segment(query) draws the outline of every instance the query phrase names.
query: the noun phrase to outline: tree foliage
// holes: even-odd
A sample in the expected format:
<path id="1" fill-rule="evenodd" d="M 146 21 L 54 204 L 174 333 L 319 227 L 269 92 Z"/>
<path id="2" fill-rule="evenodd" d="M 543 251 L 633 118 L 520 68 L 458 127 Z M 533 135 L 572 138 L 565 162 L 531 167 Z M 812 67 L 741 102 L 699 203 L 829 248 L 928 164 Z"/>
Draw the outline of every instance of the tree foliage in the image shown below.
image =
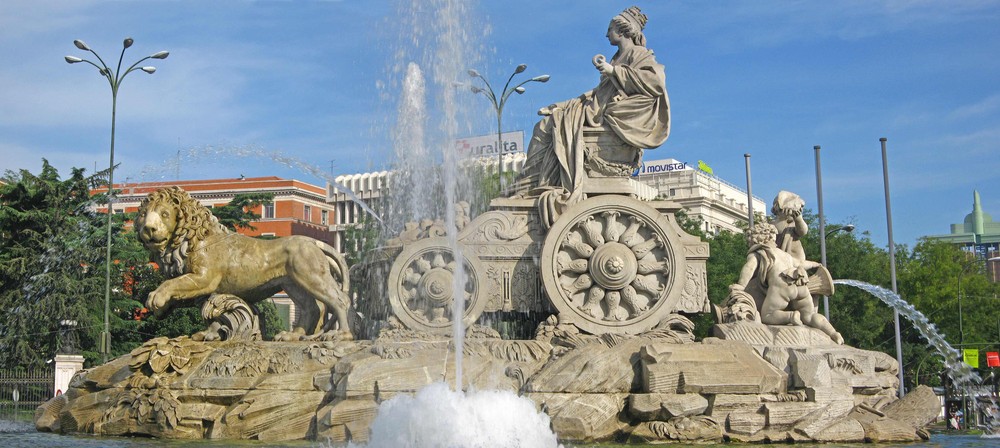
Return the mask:
<path id="1" fill-rule="evenodd" d="M 59 323 L 63 320 L 77 320 L 78 347 L 90 365 L 99 361 L 98 342 L 104 326 L 104 303 L 108 216 L 96 210 L 106 199 L 104 194 L 90 195 L 92 189 L 106 185 L 106 171 L 87 177 L 84 169 L 73 169 L 69 178 L 63 180 L 56 169 L 43 159 L 41 173 L 34 174 L 27 170 L 5 173 L 0 190 L 0 310 L 0 367 L 39 367 L 54 356 L 60 346 Z M 121 356 L 152 337 L 189 335 L 204 328 L 199 308 L 180 308 L 161 320 L 149 315 L 143 306 L 146 298 L 165 278 L 148 259 L 148 253 L 126 224 L 134 219 L 134 214 L 112 214 L 111 294 L 109 298 L 109 328 L 112 336 L 111 357 Z M 250 211 L 254 206 L 274 200 L 270 194 L 243 194 L 235 197 L 228 205 L 211 209 L 224 225 L 232 229 L 251 228 L 250 222 L 260 217 Z M 267 338 L 283 328 L 273 304 L 267 302 L 258 304 Z"/>
<path id="2" fill-rule="evenodd" d="M 43 159 L 42 171 L 37 175 L 25 170 L 6 173 L 0 191 L 0 307 L 0 366 L 41 366 L 54 355 L 59 346 L 59 322 L 64 319 L 77 320 L 79 342 L 82 347 L 94 347 L 100 331 L 98 311 L 102 309 L 103 275 L 104 269 L 102 235 L 106 227 L 102 222 L 105 215 L 95 213 L 83 169 L 74 169 L 68 179 L 62 180 L 56 169 Z"/>

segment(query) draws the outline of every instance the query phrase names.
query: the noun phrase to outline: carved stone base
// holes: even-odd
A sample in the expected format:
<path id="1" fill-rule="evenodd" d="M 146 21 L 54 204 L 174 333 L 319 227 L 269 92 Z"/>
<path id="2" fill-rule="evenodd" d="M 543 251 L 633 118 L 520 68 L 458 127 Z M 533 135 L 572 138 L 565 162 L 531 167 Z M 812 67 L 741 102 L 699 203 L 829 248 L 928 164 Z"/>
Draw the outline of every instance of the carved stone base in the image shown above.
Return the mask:
<path id="1" fill-rule="evenodd" d="M 663 328 L 641 335 L 585 335 L 568 326 L 549 325 L 536 340 L 500 340 L 475 330 L 465 342 L 463 372 L 465 389 L 504 390 L 526 396 L 551 417 L 551 424 L 560 439 L 570 441 L 630 440 L 643 443 L 737 440 L 753 442 L 799 441 L 803 442 L 912 441 L 927 435 L 918 429 L 937 414 L 937 400 L 929 390 L 912 391 L 906 400 L 895 401 L 894 373 L 886 355 L 840 346 L 806 346 L 753 343 L 712 338 L 693 344 Z M 450 340 L 432 335 L 417 337 L 387 330 L 382 338 L 373 341 L 325 342 L 196 341 L 189 338 L 151 340 L 130 354 L 76 375 L 65 393 L 37 408 L 35 425 L 39 430 L 68 433 L 81 432 L 105 436 L 136 435 L 185 439 L 328 440 L 366 442 L 380 403 L 401 395 L 411 395 L 431 382 L 455 383 L 454 348 Z M 780 334 L 786 329 L 768 329 L 766 335 Z"/>

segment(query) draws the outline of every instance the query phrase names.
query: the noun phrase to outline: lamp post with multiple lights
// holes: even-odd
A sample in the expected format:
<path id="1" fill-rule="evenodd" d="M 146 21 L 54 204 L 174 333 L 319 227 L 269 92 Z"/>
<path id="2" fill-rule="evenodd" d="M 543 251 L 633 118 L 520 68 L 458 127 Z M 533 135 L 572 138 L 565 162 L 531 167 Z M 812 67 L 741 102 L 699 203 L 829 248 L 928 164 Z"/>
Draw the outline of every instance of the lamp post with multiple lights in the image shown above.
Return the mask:
<path id="1" fill-rule="evenodd" d="M 81 40 L 74 40 L 74 44 L 78 49 L 89 52 L 95 56 L 100 65 L 89 60 L 73 56 L 65 56 L 66 62 L 72 64 L 83 62 L 91 65 L 98 69 L 100 75 L 108 80 L 112 93 L 112 109 L 110 159 L 108 176 L 107 241 L 106 264 L 106 278 L 104 306 L 104 327 L 100 340 L 100 350 L 103 358 L 103 362 L 107 362 L 111 344 L 109 326 L 109 315 L 111 284 L 111 247 L 113 207 L 113 176 L 114 164 L 117 97 L 121 83 L 128 74 L 137 70 L 150 74 L 155 72 L 157 68 L 150 66 L 140 66 L 139 64 L 149 59 L 164 59 L 169 56 L 169 52 L 161 51 L 145 57 L 132 64 L 123 72 L 121 68 L 125 50 L 132 46 L 134 41 L 131 37 L 124 39 L 118 63 L 113 71 L 97 53 Z"/>
<path id="2" fill-rule="evenodd" d="M 534 77 L 521 82 L 512 88 L 510 86 L 515 75 L 522 73 L 527 69 L 527 64 L 520 64 L 515 69 L 508 79 L 499 97 L 498 97 L 487 79 L 474 69 L 469 69 L 468 73 L 471 78 L 481 80 L 485 87 L 484 88 L 473 85 L 469 85 L 470 90 L 474 93 L 481 93 L 490 100 L 497 117 L 497 140 L 498 162 L 498 173 L 500 178 L 501 186 L 503 185 L 503 160 L 504 152 L 502 136 L 502 113 L 508 99 L 513 93 L 522 94 L 526 91 L 524 85 L 530 82 L 538 82 L 543 83 L 547 82 L 551 77 L 547 74 Z"/>

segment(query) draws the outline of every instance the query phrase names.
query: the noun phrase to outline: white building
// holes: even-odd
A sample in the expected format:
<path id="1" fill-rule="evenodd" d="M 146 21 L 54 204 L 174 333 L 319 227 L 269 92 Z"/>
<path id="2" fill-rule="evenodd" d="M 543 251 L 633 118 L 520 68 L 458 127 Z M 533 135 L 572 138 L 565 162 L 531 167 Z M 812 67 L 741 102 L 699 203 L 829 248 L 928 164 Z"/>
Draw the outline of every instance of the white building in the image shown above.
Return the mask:
<path id="1" fill-rule="evenodd" d="M 633 178 L 657 190 L 660 198 L 676 201 L 685 207 L 690 218 L 703 220 L 704 231 L 711 234 L 724 230 L 741 233 L 741 229 L 736 226 L 737 222 L 748 223 L 748 196 L 746 191 L 718 177 L 695 168 L 688 164 L 674 159 L 643 161 L 641 167 L 633 174 Z M 763 199 L 754 196 L 752 204 L 753 211 L 766 216 L 770 211 Z"/>

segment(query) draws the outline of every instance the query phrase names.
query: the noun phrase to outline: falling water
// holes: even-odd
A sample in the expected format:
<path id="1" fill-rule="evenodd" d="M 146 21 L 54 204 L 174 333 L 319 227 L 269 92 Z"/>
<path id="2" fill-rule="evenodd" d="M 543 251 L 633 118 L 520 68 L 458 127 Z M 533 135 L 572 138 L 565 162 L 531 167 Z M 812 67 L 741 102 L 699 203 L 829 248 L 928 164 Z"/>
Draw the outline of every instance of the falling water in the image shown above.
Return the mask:
<path id="1" fill-rule="evenodd" d="M 508 392 L 494 391 L 452 391 L 445 383 L 436 383 L 421 389 L 414 397 L 402 395 L 385 402 L 380 406 L 378 415 L 372 425 L 368 447 L 376 448 L 417 447 L 433 447 L 500 448 L 509 447 L 554 448 L 559 446 L 556 435 L 550 430 L 550 419 L 546 414 L 537 412 L 531 401 Z"/>
<path id="2" fill-rule="evenodd" d="M 412 48 L 397 50 L 397 72 L 405 64 L 405 77 L 398 90 L 402 95 L 397 110 L 401 115 L 397 121 L 395 137 L 398 169 L 417 174 L 421 163 L 441 164 L 441 171 L 429 170 L 437 175 L 414 179 L 414 187 L 425 187 L 423 197 L 412 197 L 416 217 L 429 211 L 440 212 L 435 218 L 444 218 L 448 242 L 455 259 L 452 290 L 456 292 L 452 314 L 455 381 L 453 390 L 444 383 L 434 383 L 422 389 L 413 397 L 402 394 L 382 403 L 372 425 L 369 447 L 389 447 L 558 447 L 557 436 L 551 431 L 549 416 L 537 411 L 533 402 L 510 391 L 463 391 L 463 361 L 465 301 L 463 295 L 467 279 L 457 239 L 455 206 L 458 199 L 478 189 L 461 175 L 460 162 L 452 144 L 460 132 L 468 132 L 470 125 L 458 120 L 474 116 L 461 102 L 472 100 L 468 95 L 458 98 L 452 86 L 476 60 L 469 46 L 475 41 L 465 30 L 473 22 L 468 2 L 459 0 L 410 1 L 405 3 L 397 18 L 410 34 L 403 37 Z M 434 115 L 426 112 L 428 102 L 436 107 Z M 433 33 L 433 39 L 425 39 L 422 33 Z M 419 48 L 424 44 L 431 44 L 434 48 Z M 441 152 L 428 151 L 427 148 L 438 148 Z"/>
<path id="3" fill-rule="evenodd" d="M 944 337 L 926 317 L 911 304 L 902 299 L 899 295 L 885 288 L 856 280 L 835 280 L 834 284 L 841 284 L 861 289 L 875 296 L 907 318 L 936 351 L 943 357 L 946 367 L 952 380 L 963 385 L 978 384 L 981 380 L 977 373 L 967 364 L 963 360 L 961 353 L 947 342 Z"/>
<path id="4" fill-rule="evenodd" d="M 439 208 L 434 193 L 434 172 L 435 158 L 429 151 L 425 132 L 427 121 L 426 89 L 424 74 L 417 63 L 411 62 L 407 65 L 406 73 L 402 85 L 397 113 L 398 118 L 393 133 L 393 145 L 396 168 L 392 179 L 393 191 L 402 196 L 392 201 L 389 207 L 390 222 L 389 227 L 393 229 L 401 229 L 403 223 L 433 217 L 426 215 Z"/>
<path id="5" fill-rule="evenodd" d="M 863 290 L 875 296 L 907 318 L 936 351 L 942 356 L 947 374 L 957 386 L 965 390 L 968 395 L 976 396 L 971 393 L 973 387 L 981 384 L 982 380 L 972 367 L 965 363 L 961 353 L 947 342 L 944 337 L 928 319 L 911 304 L 902 299 L 899 295 L 885 288 L 855 280 L 835 280 L 834 283 L 855 287 Z M 997 403 L 993 403 L 994 408 Z"/>

